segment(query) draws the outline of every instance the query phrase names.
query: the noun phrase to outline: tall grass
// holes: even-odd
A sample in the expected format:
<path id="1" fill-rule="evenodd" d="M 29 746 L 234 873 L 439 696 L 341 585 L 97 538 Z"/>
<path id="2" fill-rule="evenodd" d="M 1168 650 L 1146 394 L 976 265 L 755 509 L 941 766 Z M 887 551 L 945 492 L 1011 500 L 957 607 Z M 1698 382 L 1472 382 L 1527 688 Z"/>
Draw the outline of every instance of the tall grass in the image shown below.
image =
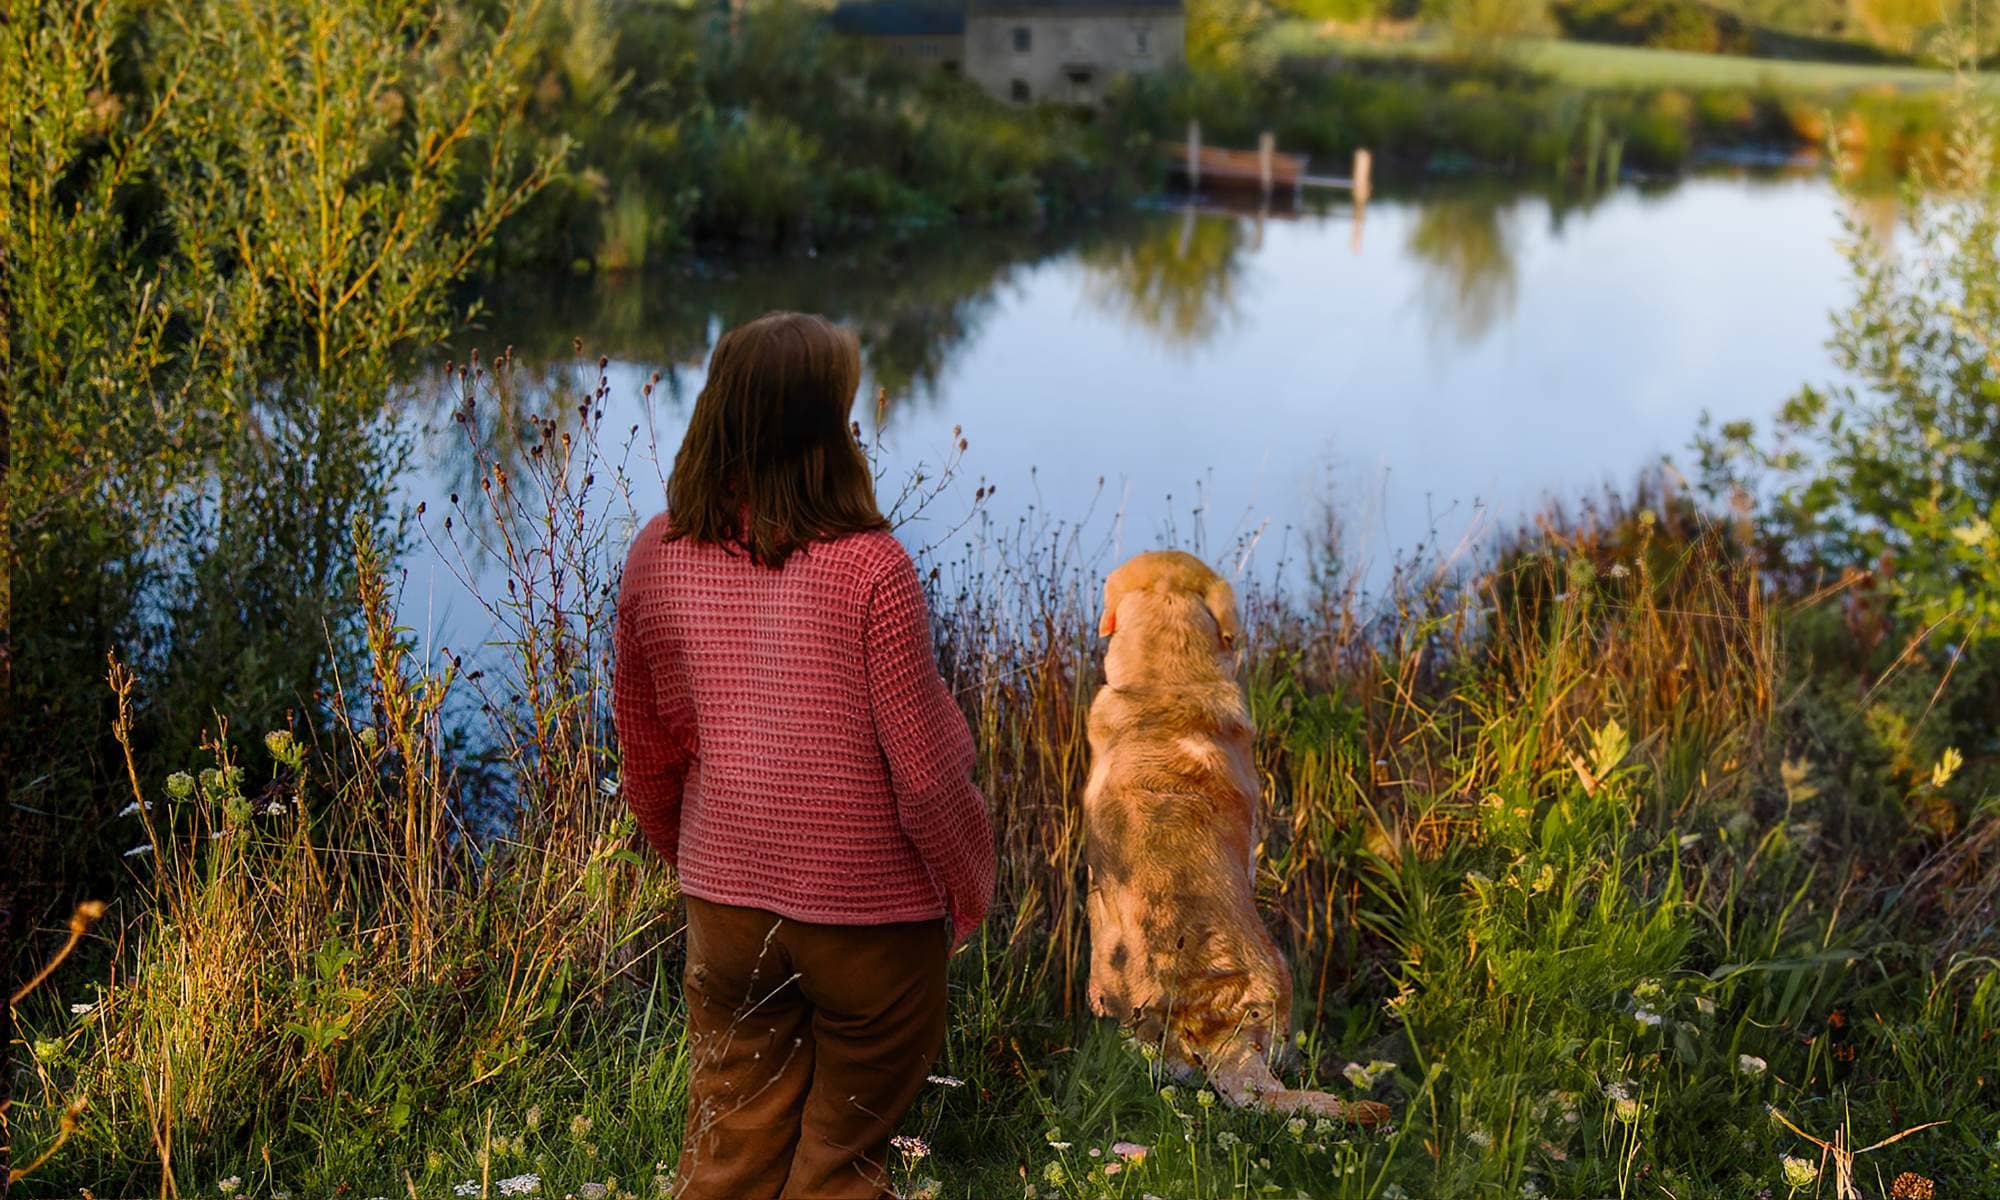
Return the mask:
<path id="1" fill-rule="evenodd" d="M 1393 1102 L 1397 1122 L 1377 1135 L 1219 1108 L 1204 1090 L 1163 1078 L 1154 1055 L 1085 1017 L 1082 828 L 1086 709 L 1099 682 L 1095 603 L 1105 555 L 1085 525 L 982 525 L 928 561 L 941 667 L 974 731 L 1000 859 L 999 903 L 982 937 L 953 963 L 953 1031 L 939 1081 L 911 1116 L 898 1177 L 911 1194 L 1109 1196 L 1745 1195 L 1782 1186 L 1780 1156 L 1820 1153 L 1765 1110 L 1854 1148 L 1934 1119 L 1946 1121 L 1864 1159 L 1969 1186 L 1995 1163 L 1991 1044 L 2000 1006 L 1992 930 L 1941 920 L 1952 863 L 1993 840 L 1994 808 L 1973 806 L 1956 841 L 1927 841 L 1909 806 L 1845 788 L 1801 746 L 1790 629 L 1828 601 L 1772 594 L 1751 552 L 1661 480 L 1631 500 L 1550 513 L 1490 563 L 1406 563 L 1386 597 L 1370 600 L 1340 568 L 1333 527 L 1244 588 L 1252 636 L 1245 673 L 1268 812 L 1258 894 L 1299 978 L 1295 1074 Z M 491 646 L 426 658 L 397 619 L 394 568 L 365 534 L 355 539 L 370 669 L 339 684 L 324 737 L 270 731 L 261 761 L 235 761 L 219 728 L 203 761 L 165 779 L 133 778 L 134 872 L 94 961 L 27 1013 L 32 1072 L 16 1114 L 24 1151 L 75 1131 L 24 1188 L 126 1194 L 659 1194 L 678 1143 L 684 1066 L 673 880 L 642 847 L 619 799 L 604 702 L 615 572 L 635 517 L 657 504 L 656 450 L 642 431 L 603 429 L 604 376 L 542 398 L 542 415 L 495 429 L 495 414 L 527 410 L 508 355 L 449 374 L 479 482 L 422 525 L 470 574 L 479 554 L 499 565 Z M 1255 540 L 1204 551 L 1230 567 L 1251 561 Z M 123 703 L 138 684 L 114 663 L 109 682 Z M 1917 846 L 1930 873 L 1897 871 Z"/>

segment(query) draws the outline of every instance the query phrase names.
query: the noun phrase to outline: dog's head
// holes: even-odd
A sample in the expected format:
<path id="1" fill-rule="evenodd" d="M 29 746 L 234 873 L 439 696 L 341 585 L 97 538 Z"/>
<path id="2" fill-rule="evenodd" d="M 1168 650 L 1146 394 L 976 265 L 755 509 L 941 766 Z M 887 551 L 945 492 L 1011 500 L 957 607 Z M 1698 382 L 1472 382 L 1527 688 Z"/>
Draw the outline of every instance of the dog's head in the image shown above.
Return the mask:
<path id="1" fill-rule="evenodd" d="M 1162 673 L 1180 675 L 1210 665 L 1227 677 L 1233 675 L 1244 640 L 1233 591 L 1229 582 L 1196 557 L 1179 551 L 1155 551 L 1139 554 L 1113 571 L 1106 581 L 1099 634 L 1113 640 L 1106 658 L 1106 677 L 1116 686 L 1125 680 Z"/>

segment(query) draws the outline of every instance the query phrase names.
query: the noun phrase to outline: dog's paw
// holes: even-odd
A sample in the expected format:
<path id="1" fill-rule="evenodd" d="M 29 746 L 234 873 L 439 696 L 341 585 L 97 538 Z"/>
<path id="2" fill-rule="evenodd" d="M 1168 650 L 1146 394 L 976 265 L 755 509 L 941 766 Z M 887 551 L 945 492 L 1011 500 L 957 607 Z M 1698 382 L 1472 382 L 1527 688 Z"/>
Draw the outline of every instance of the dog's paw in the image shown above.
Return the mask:
<path id="1" fill-rule="evenodd" d="M 1373 1101 L 1347 1101 L 1330 1093 L 1315 1090 L 1286 1093 L 1286 1098 L 1292 1102 L 1290 1106 L 1297 1110 L 1366 1127 L 1381 1125 L 1390 1120 L 1391 1112 L 1387 1106 Z"/>

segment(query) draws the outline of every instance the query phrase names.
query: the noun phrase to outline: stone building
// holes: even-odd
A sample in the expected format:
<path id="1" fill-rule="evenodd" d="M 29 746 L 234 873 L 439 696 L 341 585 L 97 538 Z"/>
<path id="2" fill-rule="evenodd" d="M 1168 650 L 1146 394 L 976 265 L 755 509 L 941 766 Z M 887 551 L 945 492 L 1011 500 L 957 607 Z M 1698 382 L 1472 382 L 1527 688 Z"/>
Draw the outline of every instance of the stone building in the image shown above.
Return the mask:
<path id="1" fill-rule="evenodd" d="M 1018 103 L 1049 101 L 1088 105 L 1099 101 L 1107 84 L 1118 75 L 1158 73 L 1184 65 L 1186 29 L 1183 0 L 973 0 L 966 15 L 964 72 L 990 94 Z"/>
<path id="2" fill-rule="evenodd" d="M 1086 105 L 1097 104 L 1111 80 L 1121 75 L 1157 73 L 1185 64 L 1185 17 L 1183 0 L 970 0 L 962 6 L 914 0 L 850 0 L 833 10 L 833 28 L 843 34 L 865 38 L 898 56 L 966 75 L 993 96 L 1018 104 L 1046 102 Z"/>

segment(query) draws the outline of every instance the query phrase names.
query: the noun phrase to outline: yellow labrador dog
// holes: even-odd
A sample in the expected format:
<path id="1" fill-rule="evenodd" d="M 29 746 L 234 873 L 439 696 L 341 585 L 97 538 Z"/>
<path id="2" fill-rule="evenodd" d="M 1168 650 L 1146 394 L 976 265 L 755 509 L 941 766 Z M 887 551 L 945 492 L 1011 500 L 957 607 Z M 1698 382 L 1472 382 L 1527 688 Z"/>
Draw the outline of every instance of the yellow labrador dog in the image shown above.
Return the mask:
<path id="1" fill-rule="evenodd" d="M 1253 725 L 1236 676 L 1243 637 L 1231 585 L 1197 558 L 1175 550 L 1140 554 L 1113 572 L 1106 582 L 1100 634 L 1110 639 L 1105 660 L 1106 684 L 1092 701 L 1088 732 L 1094 761 L 1085 794 L 1092 961 L 1088 995 L 1094 1012 L 1115 1018 L 1161 1049 L 1170 1068 L 1204 1073 L 1228 1101 L 1376 1123 L 1389 1116 L 1381 1104 L 1346 1102 L 1329 1093 L 1286 1089 L 1272 1071 L 1272 1056 L 1285 1049 L 1291 1002 L 1291 972 L 1254 905 L 1260 786 L 1252 754 Z"/>

